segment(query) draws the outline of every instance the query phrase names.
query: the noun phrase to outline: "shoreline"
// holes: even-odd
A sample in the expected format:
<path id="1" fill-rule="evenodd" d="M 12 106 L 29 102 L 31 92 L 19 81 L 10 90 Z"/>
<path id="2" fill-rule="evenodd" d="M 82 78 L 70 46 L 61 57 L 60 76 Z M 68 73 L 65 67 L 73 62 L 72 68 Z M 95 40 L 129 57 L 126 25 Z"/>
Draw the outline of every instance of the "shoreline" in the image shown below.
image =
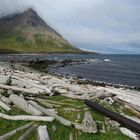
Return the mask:
<path id="1" fill-rule="evenodd" d="M 58 54 L 99 54 L 101 53 L 91 52 L 86 51 L 82 51 L 80 52 L 55 52 L 41 53 L 0 53 L 0 55 L 47 55 L 52 54 L 50 55 L 55 54 L 53 55 Z"/>
<path id="2" fill-rule="evenodd" d="M 119 140 L 126 140 L 129 132 L 139 138 L 139 135 L 130 129 L 126 128 L 120 124 L 105 116 L 97 112 L 93 111 L 85 105 L 83 101 L 86 100 L 95 101 L 99 104 L 131 120 L 139 124 L 140 120 L 140 109 L 140 91 L 133 90 L 129 89 L 119 88 L 112 87 L 108 85 L 95 85 L 86 81 L 83 81 L 76 79 L 58 76 L 42 72 L 34 68 L 34 69 L 28 66 L 27 63 L 22 63 L 0 62 L 0 86 L 3 92 L 0 93 L 0 101 L 3 99 L 8 99 L 3 101 L 9 108 L 13 113 L 20 110 L 25 111 L 18 114 L 24 114 L 24 112 L 28 112 L 30 115 L 30 119 L 32 119 L 33 115 L 40 113 L 40 111 L 49 109 L 49 111 L 54 111 L 46 114 L 48 118 L 43 118 L 40 116 L 40 118 L 48 120 L 53 121 L 54 118 L 59 122 L 48 122 L 49 129 L 49 133 L 53 139 L 56 139 L 53 128 L 55 124 L 56 129 L 63 129 L 59 132 L 57 130 L 58 135 L 61 136 L 61 131 L 66 135 L 64 129 L 67 130 L 70 136 L 71 132 L 75 135 L 75 132 L 81 132 L 77 134 L 79 139 L 80 139 L 81 134 L 86 138 L 82 140 L 85 140 L 89 137 L 91 138 L 95 137 L 99 139 L 102 137 L 107 140 L 109 135 L 113 139 L 116 134 L 121 136 Z M 3 112 L 0 112 L 0 117 L 4 117 L 8 113 L 3 110 Z M 34 111 L 30 108 L 33 104 L 34 108 L 35 106 Z M 9 115 L 8 118 L 12 119 L 12 116 Z M 41 124 L 46 125 L 42 122 L 39 126 L 41 126 Z M 39 108 L 39 112 L 35 110 Z M 57 115 L 53 113 L 57 111 Z M 1 125 L 2 129 L 5 126 Z M 4 118 L 0 120 L 5 121 Z M 133 138 L 131 134 L 129 137 Z M 6 121 L 5 125 L 8 125 Z M 64 128 L 65 124 L 67 127 Z M 116 131 L 114 134 L 114 129 Z M 125 132 L 121 130 L 126 130 Z M 28 107 L 26 108 L 27 103 Z"/>
<path id="3" fill-rule="evenodd" d="M 139 92 L 140 88 L 140 87 L 136 86 L 131 86 L 123 84 L 110 83 L 103 81 L 94 80 L 84 79 L 86 78 L 75 76 L 77 77 L 73 77 L 69 75 L 58 74 L 53 71 L 53 69 L 56 69 L 70 65 L 73 65 L 73 63 L 77 65 L 87 62 L 89 61 L 83 60 L 76 60 L 78 61 L 69 59 L 68 60 L 66 59 L 61 61 L 55 60 L 48 60 L 38 61 L 34 61 L 28 62 L 31 67 L 35 68 L 39 67 L 39 70 L 43 72 L 46 72 L 44 69 L 45 68 L 47 68 L 47 74 L 48 73 L 52 75 L 58 76 L 66 78 L 72 78 L 76 80 L 79 80 L 79 84 L 81 82 L 82 84 L 87 83 L 97 86 L 104 86 L 102 87 L 108 86 L 118 88 L 122 88 L 127 89 L 138 90 Z M 41 68 L 42 66 L 43 64 L 43 68 Z"/>

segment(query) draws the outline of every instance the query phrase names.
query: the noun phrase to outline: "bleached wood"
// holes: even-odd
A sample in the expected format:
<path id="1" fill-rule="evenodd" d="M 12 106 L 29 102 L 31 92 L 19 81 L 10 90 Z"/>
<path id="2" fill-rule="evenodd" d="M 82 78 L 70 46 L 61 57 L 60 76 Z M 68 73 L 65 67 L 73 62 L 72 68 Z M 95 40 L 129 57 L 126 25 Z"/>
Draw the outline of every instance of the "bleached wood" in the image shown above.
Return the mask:
<path id="1" fill-rule="evenodd" d="M 2 95 L 0 95 L 0 100 L 7 104 L 8 105 L 10 105 L 12 103 L 10 99 Z"/>
<path id="2" fill-rule="evenodd" d="M 140 118 L 140 112 L 137 111 L 130 107 L 131 106 L 125 105 L 124 107 L 128 110 L 135 115 Z"/>
<path id="3" fill-rule="evenodd" d="M 121 127 L 120 130 L 123 134 L 133 139 L 134 140 L 139 140 L 139 138 L 135 133 L 128 129 L 123 127 Z"/>
<path id="4" fill-rule="evenodd" d="M 56 114 L 48 110 L 47 110 L 43 107 L 39 105 L 35 102 L 31 101 L 28 102 L 31 104 L 41 111 L 45 114 L 53 117 L 60 122 L 66 126 L 71 126 L 73 123 L 71 121 L 67 120 Z"/>
<path id="5" fill-rule="evenodd" d="M 26 129 L 33 125 L 32 121 L 31 123 L 29 123 L 25 125 L 11 131 L 1 136 L 0 135 L 0 140 L 6 140 L 13 136 L 14 135 L 18 132 L 22 130 Z"/>
<path id="6" fill-rule="evenodd" d="M 34 88 L 32 87 L 42 90 L 44 90 L 45 93 L 49 95 L 50 93 L 51 95 L 51 92 L 47 87 L 46 85 L 43 85 L 38 82 L 37 84 L 32 81 L 34 80 L 21 78 L 19 77 L 13 76 L 11 77 L 15 79 L 13 82 L 13 84 L 18 85 L 21 87 L 25 86 L 26 87 L 30 87 Z"/>
<path id="7" fill-rule="evenodd" d="M 138 98 L 133 96 L 127 95 L 122 95 L 124 94 L 120 95 L 117 95 L 116 98 L 122 101 L 124 101 L 130 104 L 132 104 L 140 107 L 140 98 Z"/>
<path id="8" fill-rule="evenodd" d="M 18 120 L 29 121 L 44 121 L 51 122 L 55 119 L 53 117 L 47 116 L 37 116 L 23 115 L 18 115 L 12 116 L 2 113 L 0 113 L 0 118 L 2 118 L 7 120 L 20 121 Z"/>
<path id="9" fill-rule="evenodd" d="M 110 93 L 114 95 L 116 95 L 116 97 L 115 98 L 120 100 L 129 104 L 133 104 L 131 105 L 136 106 L 140 108 L 140 96 L 139 92 L 131 90 L 125 90 L 119 89 L 108 87 L 98 87 L 98 90 L 103 91 L 109 92 Z"/>
<path id="10" fill-rule="evenodd" d="M 18 140 L 27 140 L 32 134 L 36 129 L 37 127 L 37 125 L 34 125 L 30 128 L 21 136 L 20 137 Z"/>
<path id="11" fill-rule="evenodd" d="M 37 116 L 42 115 L 42 112 L 35 107 L 29 104 L 24 98 L 25 97 L 21 97 L 17 95 L 13 94 L 11 95 L 9 96 L 11 97 L 9 97 L 11 101 L 12 101 L 15 106 L 16 104 L 16 108 L 17 107 L 28 113 L 32 115 L 39 115 Z"/>
<path id="12" fill-rule="evenodd" d="M 47 126 L 39 126 L 37 130 L 38 134 L 38 140 L 50 140 L 49 134 L 47 128 Z"/>
<path id="13" fill-rule="evenodd" d="M 7 111 L 10 111 L 11 109 L 9 106 L 2 101 L 0 99 L 0 107 L 1 107 Z"/>
<path id="14" fill-rule="evenodd" d="M 113 99 L 117 102 L 125 106 L 126 105 L 127 105 L 139 112 L 140 112 L 140 110 L 139 106 L 128 103 L 124 101 L 120 100 L 115 97 Z"/>
<path id="15" fill-rule="evenodd" d="M 0 84 L 0 88 L 10 90 L 22 92 L 24 93 L 24 92 L 29 94 L 38 95 L 39 93 L 43 93 L 44 95 L 44 90 L 37 90 L 33 89 L 35 90 L 31 89 L 27 89 L 19 87 L 14 86 L 10 86 L 2 84 Z"/>
<path id="16" fill-rule="evenodd" d="M 7 80 L 10 78 L 8 77 L 10 76 L 0 75 L 0 84 L 7 84 Z"/>
<path id="17" fill-rule="evenodd" d="M 134 116 L 130 116 L 122 114 L 124 116 L 129 119 L 134 121 L 140 124 L 140 119 L 139 119 Z"/>

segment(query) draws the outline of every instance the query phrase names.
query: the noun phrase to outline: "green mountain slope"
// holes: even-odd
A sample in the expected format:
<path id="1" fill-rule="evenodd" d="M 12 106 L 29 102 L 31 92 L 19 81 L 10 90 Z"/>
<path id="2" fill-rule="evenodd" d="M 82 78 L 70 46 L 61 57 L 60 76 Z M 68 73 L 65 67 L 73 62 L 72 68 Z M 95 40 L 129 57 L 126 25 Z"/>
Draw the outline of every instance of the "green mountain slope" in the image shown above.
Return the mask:
<path id="1" fill-rule="evenodd" d="M 28 10 L 23 13 L 12 16 L 8 16 L 1 19 L 0 20 L 0 53 L 76 53 L 83 52 L 79 49 L 74 47 L 59 34 L 45 23 L 37 14 L 34 10 L 30 9 Z"/>

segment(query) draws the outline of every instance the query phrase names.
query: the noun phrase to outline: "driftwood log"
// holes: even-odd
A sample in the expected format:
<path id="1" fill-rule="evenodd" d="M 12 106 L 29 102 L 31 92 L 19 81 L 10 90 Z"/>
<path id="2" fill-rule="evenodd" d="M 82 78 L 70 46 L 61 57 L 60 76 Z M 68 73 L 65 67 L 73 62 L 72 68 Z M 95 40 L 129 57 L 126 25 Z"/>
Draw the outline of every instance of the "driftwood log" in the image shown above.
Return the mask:
<path id="1" fill-rule="evenodd" d="M 139 112 L 127 105 L 124 106 L 124 107 L 136 116 L 140 118 L 140 112 Z"/>
<path id="2" fill-rule="evenodd" d="M 139 112 L 140 112 L 140 107 L 136 105 L 128 103 L 124 101 L 122 101 L 118 99 L 115 97 L 112 99 L 119 103 L 125 106 L 126 105 L 127 105 Z"/>
<path id="3" fill-rule="evenodd" d="M 2 95 L 0 95 L 0 100 L 7 104 L 7 105 L 11 105 L 12 103 L 10 99 Z"/>
<path id="4" fill-rule="evenodd" d="M 122 133 L 127 136 L 133 139 L 134 140 L 139 140 L 140 139 L 138 135 L 135 134 L 135 133 L 128 129 L 123 127 L 120 128 L 121 133 Z"/>
<path id="5" fill-rule="evenodd" d="M 30 104 L 34 106 L 45 114 L 53 117 L 60 122 L 66 126 L 71 126 L 73 123 L 70 121 L 63 118 L 55 113 L 51 112 L 52 111 L 47 110 L 41 106 L 36 103 L 37 102 L 29 101 Z"/>
<path id="6" fill-rule="evenodd" d="M 36 116 L 24 115 L 20 115 L 12 116 L 1 113 L 0 114 L 0 118 L 6 119 L 9 120 L 17 121 L 21 120 L 26 121 L 44 121 L 51 122 L 55 119 L 53 117 L 47 116 Z"/>
<path id="7" fill-rule="evenodd" d="M 14 76 L 11 76 L 11 78 L 14 78 L 16 80 L 14 84 L 18 84 L 19 86 L 19 84 L 24 84 L 24 86 L 28 86 L 38 88 L 44 90 L 49 93 L 50 93 L 50 91 L 47 87 L 46 85 L 43 85 L 38 82 L 40 81 L 35 81 L 37 82 L 36 84 L 33 80 L 29 79 L 25 78 L 27 79 Z M 22 83 L 20 83 L 20 82 L 21 82 Z M 19 83 L 18 83 L 18 82 L 19 82 Z"/>
<path id="8" fill-rule="evenodd" d="M 9 106 L 2 101 L 0 99 L 0 107 L 1 107 L 7 111 L 10 111 L 11 109 Z"/>
<path id="9" fill-rule="evenodd" d="M 15 86 L 11 86 L 2 84 L 0 84 L 0 88 L 10 90 L 17 91 L 30 94 L 33 95 L 38 95 L 39 93 L 43 93 L 44 95 L 44 91 L 40 90 L 39 92 L 39 90 L 27 89 Z"/>
<path id="10" fill-rule="evenodd" d="M 1 75 L 0 76 L 0 84 L 8 84 L 8 82 L 10 78 L 9 76 Z"/>
<path id="11" fill-rule="evenodd" d="M 118 122 L 123 126 L 139 134 L 140 134 L 140 124 L 137 123 L 119 114 L 111 111 L 108 109 L 102 106 L 95 102 L 92 102 L 88 100 L 85 100 L 85 104 L 91 108 L 95 110 L 100 112 L 101 113 L 102 113 L 108 117 Z"/>
<path id="12" fill-rule="evenodd" d="M 38 136 L 38 140 L 50 140 L 49 134 L 47 130 L 47 126 L 40 126 L 37 128 Z"/>
<path id="13" fill-rule="evenodd" d="M 127 104 L 132 104 L 134 106 L 138 106 L 140 109 L 140 95 L 137 93 L 135 93 L 131 90 L 132 91 L 128 90 L 124 90 L 113 88 L 98 87 L 98 89 L 103 91 L 103 90 L 112 94 L 113 95 L 115 95 L 115 98 L 124 102 L 129 103 Z"/>
<path id="14" fill-rule="evenodd" d="M 37 125 L 34 125 L 26 131 L 18 140 L 27 140 L 32 134 L 36 129 L 37 127 Z"/>
<path id="15" fill-rule="evenodd" d="M 38 115 L 36 116 L 42 115 L 42 112 L 38 110 L 38 109 L 27 102 L 24 98 L 25 97 L 21 97 L 17 95 L 13 94 L 11 95 L 10 95 L 9 99 L 10 97 L 10 99 L 16 107 L 17 107 L 28 113 L 32 115 Z"/>
<path id="16" fill-rule="evenodd" d="M 34 123 L 29 123 L 25 125 L 18 128 L 7 133 L 1 136 L 0 135 L 0 140 L 4 140 L 8 139 L 14 135 L 18 132 L 22 130 L 24 130 L 32 126 L 33 124 Z"/>
<path id="17" fill-rule="evenodd" d="M 139 119 L 134 116 L 123 115 L 125 114 L 122 115 L 127 118 L 140 124 L 140 119 Z"/>

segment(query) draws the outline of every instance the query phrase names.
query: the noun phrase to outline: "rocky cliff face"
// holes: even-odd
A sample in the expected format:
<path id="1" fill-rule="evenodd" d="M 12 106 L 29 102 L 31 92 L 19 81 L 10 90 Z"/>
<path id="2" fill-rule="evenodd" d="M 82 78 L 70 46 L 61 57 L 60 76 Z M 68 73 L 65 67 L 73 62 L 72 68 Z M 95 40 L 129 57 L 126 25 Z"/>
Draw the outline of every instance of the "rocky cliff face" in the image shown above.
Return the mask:
<path id="1" fill-rule="evenodd" d="M 40 18 L 36 12 L 32 9 L 30 9 L 22 13 L 5 17 L 1 19 L 0 20 L 0 52 L 17 53 L 49 53 L 58 52 L 73 53 L 80 52 L 80 50 L 74 47 L 58 33 Z"/>

